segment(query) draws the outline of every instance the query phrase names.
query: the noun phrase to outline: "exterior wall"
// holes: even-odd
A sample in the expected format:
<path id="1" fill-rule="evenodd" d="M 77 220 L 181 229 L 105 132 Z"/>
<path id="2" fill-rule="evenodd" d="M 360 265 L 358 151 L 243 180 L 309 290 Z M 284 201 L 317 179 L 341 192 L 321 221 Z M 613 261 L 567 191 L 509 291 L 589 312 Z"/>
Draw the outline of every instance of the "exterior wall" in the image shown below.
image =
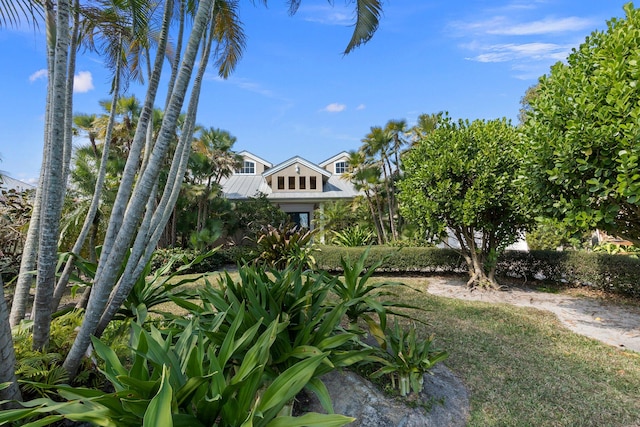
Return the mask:
<path id="1" fill-rule="evenodd" d="M 316 192 L 321 193 L 323 185 L 323 176 L 319 173 L 299 163 L 296 163 L 274 174 L 269 177 L 269 183 L 273 192 L 296 192 L 300 191 L 309 192 Z M 284 178 L 284 189 L 278 189 L 278 177 Z M 316 189 L 310 189 L 310 177 L 315 177 L 316 183 Z M 305 185 L 305 189 L 300 189 L 300 177 L 304 177 Z M 292 176 L 294 179 L 294 188 L 290 190 L 289 180 Z"/>

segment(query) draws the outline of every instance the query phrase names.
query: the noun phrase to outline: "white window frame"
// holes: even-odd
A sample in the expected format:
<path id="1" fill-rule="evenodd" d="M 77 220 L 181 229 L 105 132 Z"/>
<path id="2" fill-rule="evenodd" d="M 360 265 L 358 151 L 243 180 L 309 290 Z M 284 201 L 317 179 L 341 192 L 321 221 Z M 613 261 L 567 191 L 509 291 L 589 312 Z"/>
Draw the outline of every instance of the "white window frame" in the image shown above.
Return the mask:
<path id="1" fill-rule="evenodd" d="M 252 161 L 248 160 L 244 160 L 243 163 L 242 167 L 240 168 L 238 172 L 239 174 L 248 175 L 255 175 L 256 167 L 256 163 Z"/>
<path id="2" fill-rule="evenodd" d="M 348 166 L 346 161 L 338 161 L 334 163 L 334 170 L 335 174 L 342 174 L 348 171 Z M 343 171 L 338 171 L 339 165 L 342 170 Z"/>

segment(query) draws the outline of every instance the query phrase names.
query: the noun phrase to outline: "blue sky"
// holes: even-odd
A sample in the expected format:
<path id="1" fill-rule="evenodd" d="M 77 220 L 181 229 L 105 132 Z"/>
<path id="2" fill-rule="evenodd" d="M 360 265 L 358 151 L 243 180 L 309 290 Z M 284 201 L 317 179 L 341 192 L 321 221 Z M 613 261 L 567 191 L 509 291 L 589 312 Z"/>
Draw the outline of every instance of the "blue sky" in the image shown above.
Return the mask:
<path id="1" fill-rule="evenodd" d="M 462 2 L 435 0 L 386 0 L 379 30 L 371 41 L 344 57 L 342 53 L 351 35 L 353 10 L 349 2 L 336 1 L 333 7 L 325 0 L 304 0 L 297 14 L 289 17 L 284 0 L 270 0 L 268 8 L 243 0 L 240 10 L 247 38 L 246 50 L 234 74 L 227 80 L 220 80 L 212 68 L 202 90 L 198 121 L 203 126 L 225 129 L 237 138 L 236 151 L 247 150 L 275 164 L 297 155 L 318 163 L 342 151 L 357 149 L 372 126 L 384 126 L 389 119 L 406 119 L 411 126 L 419 114 L 446 111 L 454 118 L 477 119 L 511 118 L 516 124 L 521 95 L 556 62 L 562 60 L 594 30 L 605 30 L 607 19 L 624 16 L 622 0 L 469 0 Z M 0 170 L 16 178 L 31 182 L 37 179 L 42 155 L 43 121 L 46 88 L 44 35 L 29 29 L 16 30 L 3 28 L 0 32 L 3 62 L 0 84 Z M 74 112 L 101 113 L 98 101 L 108 98 L 109 76 L 97 54 L 84 54 L 78 59 L 74 103 Z M 143 88 L 131 84 L 128 93 L 143 97 Z"/>

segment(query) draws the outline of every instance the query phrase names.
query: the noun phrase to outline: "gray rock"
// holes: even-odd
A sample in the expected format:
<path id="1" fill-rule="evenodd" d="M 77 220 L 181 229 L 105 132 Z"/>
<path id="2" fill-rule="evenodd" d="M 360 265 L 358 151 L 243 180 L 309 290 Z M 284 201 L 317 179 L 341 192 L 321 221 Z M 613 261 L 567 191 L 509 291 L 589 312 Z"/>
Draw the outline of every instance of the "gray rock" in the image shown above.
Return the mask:
<path id="1" fill-rule="evenodd" d="M 346 415 L 357 419 L 349 426 L 374 427 L 465 427 L 469 414 L 469 402 L 467 388 L 451 371 L 442 364 L 438 364 L 431 370 L 431 374 L 425 374 L 423 389 L 412 406 L 408 406 L 403 399 L 387 396 L 369 381 L 350 371 L 334 371 L 322 377 L 331 397 L 335 413 Z M 312 394 L 306 411 L 325 413 L 317 398 Z"/>

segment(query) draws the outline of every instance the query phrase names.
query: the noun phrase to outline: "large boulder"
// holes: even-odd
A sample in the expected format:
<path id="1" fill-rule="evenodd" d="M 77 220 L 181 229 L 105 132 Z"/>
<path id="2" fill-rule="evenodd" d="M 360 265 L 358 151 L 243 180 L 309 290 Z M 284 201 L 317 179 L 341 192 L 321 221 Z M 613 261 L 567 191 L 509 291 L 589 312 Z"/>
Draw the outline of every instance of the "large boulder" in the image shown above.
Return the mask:
<path id="1" fill-rule="evenodd" d="M 429 373 L 424 375 L 424 385 L 422 391 L 410 402 L 402 398 L 388 396 L 368 380 L 351 371 L 333 371 L 322 377 L 331 397 L 335 413 L 346 415 L 357 419 L 349 426 L 374 427 L 465 427 L 469 416 L 469 402 L 467 389 L 458 377 L 442 364 L 438 364 Z M 315 396 L 309 396 L 309 401 L 305 411 L 326 413 Z"/>

